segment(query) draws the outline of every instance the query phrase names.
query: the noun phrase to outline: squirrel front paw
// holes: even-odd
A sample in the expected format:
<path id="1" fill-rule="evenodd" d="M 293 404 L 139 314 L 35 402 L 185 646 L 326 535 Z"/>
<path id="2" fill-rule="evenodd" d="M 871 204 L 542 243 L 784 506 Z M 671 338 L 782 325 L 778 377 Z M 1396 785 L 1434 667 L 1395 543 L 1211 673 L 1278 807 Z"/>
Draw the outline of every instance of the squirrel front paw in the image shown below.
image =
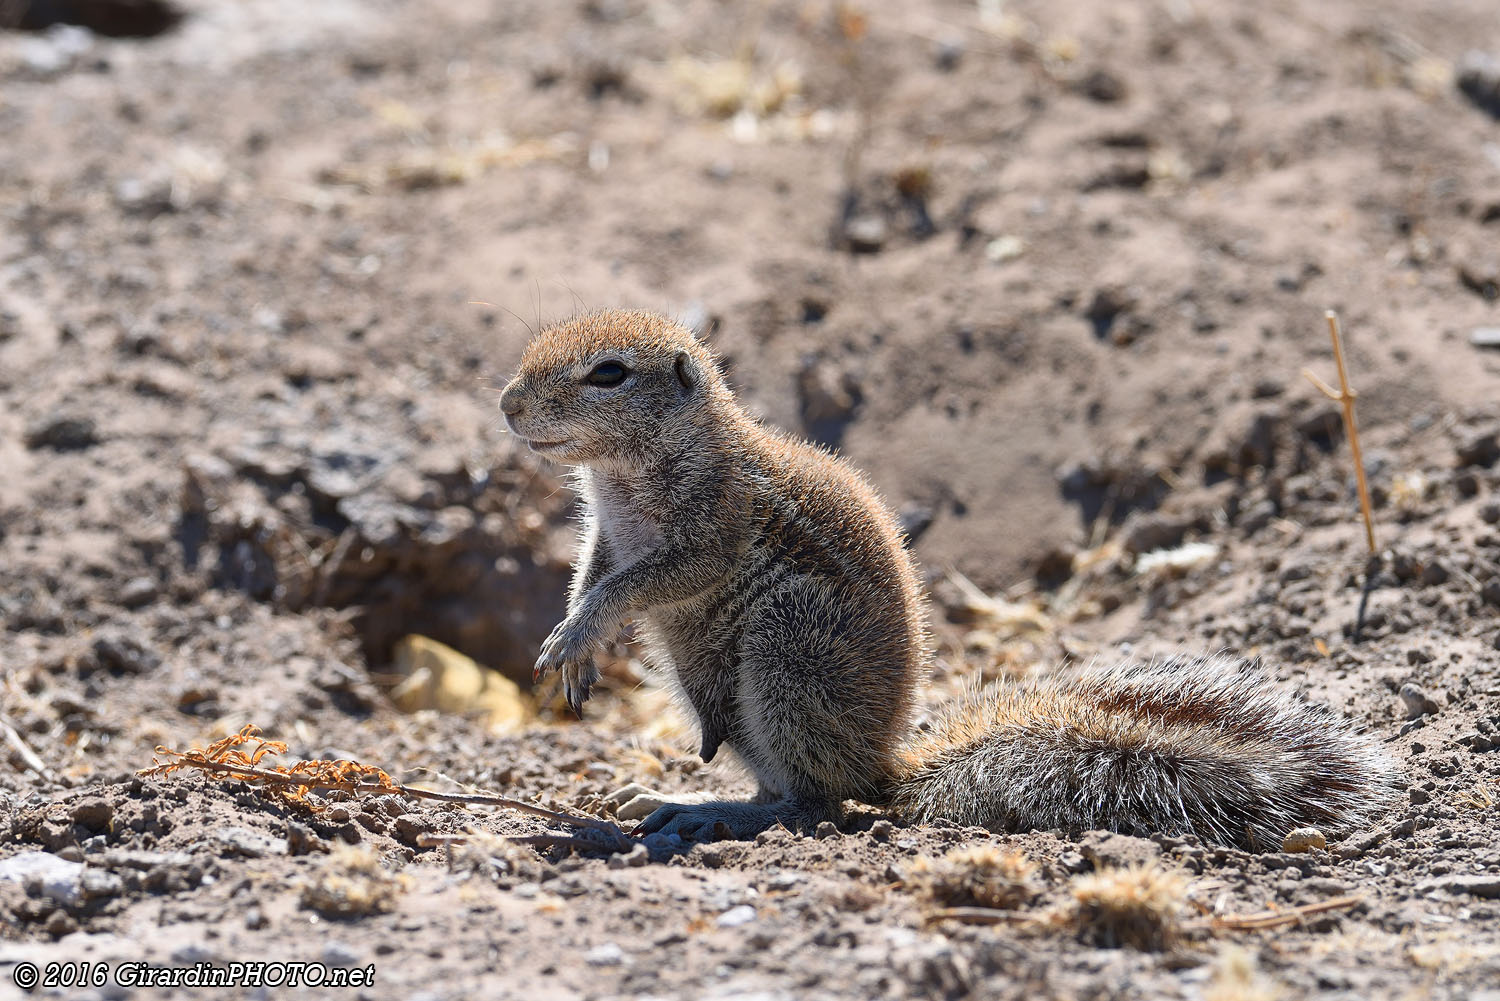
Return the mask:
<path id="1" fill-rule="evenodd" d="M 582 705 L 589 699 L 592 686 L 600 677 L 593 654 L 597 644 L 590 639 L 578 620 L 570 617 L 557 625 L 544 642 L 534 668 L 534 681 L 538 681 L 549 672 L 559 669 L 563 671 L 565 695 L 574 712 L 581 716 Z"/>

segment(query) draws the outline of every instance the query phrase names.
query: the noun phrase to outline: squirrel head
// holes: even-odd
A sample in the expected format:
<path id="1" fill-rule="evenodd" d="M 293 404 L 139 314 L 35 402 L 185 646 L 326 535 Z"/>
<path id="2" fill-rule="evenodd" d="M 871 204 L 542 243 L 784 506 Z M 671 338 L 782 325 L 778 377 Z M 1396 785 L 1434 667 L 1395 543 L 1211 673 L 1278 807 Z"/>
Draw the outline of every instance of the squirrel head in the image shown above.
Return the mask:
<path id="1" fill-rule="evenodd" d="M 543 329 L 526 347 L 517 373 L 501 394 L 501 408 L 510 429 L 538 454 L 569 464 L 594 465 L 624 462 L 660 451 L 679 429 L 688 430 L 696 424 L 695 417 L 732 401 L 710 350 L 682 326 L 663 316 L 640 311 L 602 310 Z"/>

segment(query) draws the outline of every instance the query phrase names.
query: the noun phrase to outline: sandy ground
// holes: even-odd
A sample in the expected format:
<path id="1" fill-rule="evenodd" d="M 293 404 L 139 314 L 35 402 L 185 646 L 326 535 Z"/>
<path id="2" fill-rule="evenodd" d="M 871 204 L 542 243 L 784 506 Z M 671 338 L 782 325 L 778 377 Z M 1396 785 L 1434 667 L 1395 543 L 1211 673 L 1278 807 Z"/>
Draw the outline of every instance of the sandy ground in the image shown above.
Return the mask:
<path id="1" fill-rule="evenodd" d="M 12 735 L 0 759 L 0 997 L 12 997 L 19 963 L 112 963 L 103 986 L 38 988 L 54 997 L 225 997 L 223 988 L 119 987 L 121 963 L 316 962 L 342 976 L 374 966 L 375 986 L 250 989 L 247 996 L 606 998 L 1500 998 L 1500 356 L 1481 331 L 1500 326 L 1500 123 L 1455 84 L 1468 49 L 1500 50 L 1492 4 L 1140 2 L 755 3 L 183 0 L 165 33 L 151 3 L 125 4 L 125 39 L 65 26 L 0 33 L 0 701 Z M 433 636 L 520 682 L 561 609 L 573 529 L 561 476 L 503 436 L 494 397 L 535 323 L 606 304 L 671 311 L 704 332 L 755 411 L 837 448 L 868 472 L 909 526 L 932 591 L 941 655 L 930 696 L 1060 659 L 1218 647 L 1264 656 L 1272 673 L 1375 733 L 1400 765 L 1402 800 L 1377 824 L 1306 854 L 1236 852 L 1180 839 L 901 827 L 858 809 L 841 828 L 706 845 L 574 850 L 497 841 L 565 830 L 522 813 L 386 795 L 317 808 L 200 774 L 138 778 L 157 745 L 200 746 L 253 722 L 300 758 L 353 758 L 435 791 L 480 790 L 607 818 L 620 785 L 744 795 L 743 775 L 697 762 L 695 741 L 622 638 L 588 720 L 573 721 L 552 690 L 491 689 L 509 716 L 396 708 L 401 636 Z M 1025 875 L 998 924 L 942 920 L 944 853 L 988 844 Z M 1322 311 L 1343 318 L 1381 552 L 1369 562 L 1338 412 L 1298 372 L 1336 378 Z M 1124 941 L 1077 904 L 1092 876 L 1134 863 L 1167 872 L 1143 941 Z M 467 833 L 466 847 L 427 847 L 432 835 Z M 109 3 L 31 4 L 94 13 Z"/>

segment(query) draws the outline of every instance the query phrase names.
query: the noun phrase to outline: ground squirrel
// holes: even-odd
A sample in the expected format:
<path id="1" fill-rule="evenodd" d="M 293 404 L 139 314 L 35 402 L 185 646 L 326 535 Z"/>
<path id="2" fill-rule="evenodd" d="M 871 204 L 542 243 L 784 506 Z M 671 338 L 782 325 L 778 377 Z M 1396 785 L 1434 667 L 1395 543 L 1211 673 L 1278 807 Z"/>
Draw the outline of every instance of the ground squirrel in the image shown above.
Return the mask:
<path id="1" fill-rule="evenodd" d="M 535 672 L 563 671 L 568 701 L 579 710 L 598 676 L 593 654 L 628 615 L 638 620 L 649 660 L 666 670 L 701 724 L 703 760 L 729 746 L 753 772 L 760 789 L 753 802 L 667 804 L 645 819 L 642 828 L 691 838 L 752 836 L 778 822 L 801 829 L 841 817 L 844 800 L 864 801 L 916 822 L 940 818 L 1003 829 L 1062 828 L 1194 834 L 1215 842 L 1274 849 L 1295 826 L 1345 829 L 1369 817 L 1382 803 L 1390 768 L 1378 750 L 1330 711 L 1268 686 L 1254 665 L 1217 655 L 1043 673 L 1027 681 L 991 686 L 948 708 L 931 728 L 913 732 L 915 700 L 930 660 L 925 604 L 912 560 L 889 510 L 853 467 L 817 447 L 764 426 L 738 405 L 709 349 L 682 326 L 646 312 L 600 311 L 547 328 L 530 343 L 500 402 L 509 427 L 537 453 L 576 467 L 585 523 L 566 616 L 544 643 Z"/>

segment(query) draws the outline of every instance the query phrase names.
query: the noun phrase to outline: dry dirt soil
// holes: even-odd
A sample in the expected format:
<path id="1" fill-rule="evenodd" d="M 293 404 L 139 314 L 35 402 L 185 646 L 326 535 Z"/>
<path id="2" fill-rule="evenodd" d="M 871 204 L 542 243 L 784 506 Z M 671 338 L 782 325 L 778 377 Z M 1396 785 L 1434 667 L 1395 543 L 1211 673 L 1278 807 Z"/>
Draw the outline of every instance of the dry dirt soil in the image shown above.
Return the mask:
<path id="1" fill-rule="evenodd" d="M 322 962 L 329 971 L 376 969 L 373 988 L 38 988 L 47 997 L 677 998 L 1500 998 L 1500 352 L 1483 344 L 1500 315 L 1500 82 L 1465 53 L 1500 50 L 1493 0 L 906 2 L 583 0 L 179 0 L 11 1 L 0 43 L 0 779 L 0 997 L 14 997 L 21 963 Z M 705 845 L 552 843 L 569 828 L 525 813 L 392 796 L 293 801 L 199 772 L 140 778 L 157 745 L 200 746 L 253 722 L 298 758 L 355 758 L 430 790 L 487 792 L 608 818 L 620 785 L 745 795 L 743 776 L 694 757 L 695 742 L 622 636 L 586 721 L 570 719 L 550 686 L 509 701 L 516 719 L 395 707 L 400 637 L 431 636 L 520 681 L 561 608 L 573 529 L 561 473 L 524 456 L 501 432 L 494 396 L 534 325 L 605 304 L 672 311 L 709 337 L 751 408 L 848 454 L 899 509 L 930 583 L 941 653 L 931 694 L 1063 659 L 1219 647 L 1262 656 L 1279 681 L 1332 704 L 1382 741 L 1400 768 L 1401 797 L 1377 823 L 1306 853 L 1242 853 L 1178 838 L 898 827 L 861 808 L 840 828 Z M 922 860 L 976 844 L 1024 856 L 1006 914 L 982 924 L 937 913 L 966 899 Z M 1377 558 L 1368 555 L 1339 411 L 1298 373 L 1336 377 L 1322 311 L 1342 316 L 1374 506 Z M 1118 928 L 1080 904 L 1091 876 L 1133 863 L 1164 872 L 1144 914 Z"/>

